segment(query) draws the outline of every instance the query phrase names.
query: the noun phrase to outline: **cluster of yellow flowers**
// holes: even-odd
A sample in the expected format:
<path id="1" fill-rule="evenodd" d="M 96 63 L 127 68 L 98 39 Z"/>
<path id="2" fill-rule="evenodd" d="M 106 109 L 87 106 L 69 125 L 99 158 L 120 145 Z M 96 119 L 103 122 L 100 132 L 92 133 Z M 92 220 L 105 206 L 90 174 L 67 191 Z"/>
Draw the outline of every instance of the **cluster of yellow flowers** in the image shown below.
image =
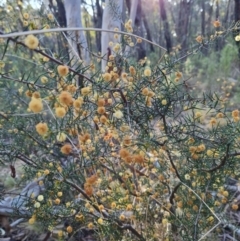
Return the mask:
<path id="1" fill-rule="evenodd" d="M 25 39 L 25 44 L 28 48 L 33 50 L 37 48 L 39 44 L 39 40 L 33 35 L 28 35 Z"/>
<path id="2" fill-rule="evenodd" d="M 232 116 L 235 122 L 238 122 L 240 120 L 239 115 L 239 110 L 236 110 L 232 111 Z"/>
<path id="3" fill-rule="evenodd" d="M 146 59 L 135 65 L 127 65 L 121 69 L 116 63 L 115 56 L 109 55 L 106 70 L 98 76 L 91 84 L 84 82 L 85 86 L 78 87 L 72 79 L 73 69 L 63 64 L 58 65 L 56 71 L 48 70 L 49 74 L 44 73 L 39 80 L 44 87 L 52 86 L 52 79 L 56 79 L 56 89 L 52 91 L 45 90 L 41 92 L 28 90 L 26 94 L 30 99 L 28 109 L 37 115 L 41 115 L 41 122 L 37 123 L 35 127 L 36 132 L 45 140 L 54 137 L 46 147 L 48 154 L 54 154 L 53 148 L 56 141 L 62 156 L 71 158 L 74 166 L 73 172 L 81 179 L 81 187 L 71 186 L 77 190 L 76 198 L 87 199 L 86 206 L 87 213 L 78 212 L 68 202 L 65 207 L 71 209 L 71 215 L 75 217 L 74 222 L 85 222 L 89 229 L 107 224 L 108 220 L 103 214 L 107 212 L 116 214 L 119 221 L 123 223 L 136 222 L 136 219 L 145 217 L 146 211 L 153 213 L 162 212 L 161 224 L 165 227 L 170 224 L 170 209 L 175 208 L 177 216 L 185 215 L 190 221 L 193 214 L 188 211 L 199 212 L 199 206 L 193 193 L 188 193 L 189 200 L 183 200 L 182 196 L 175 194 L 171 204 L 165 197 L 170 195 L 170 191 L 181 176 L 194 187 L 206 185 L 203 175 L 197 178 L 197 170 L 192 167 L 202 159 L 214 160 L 220 157 L 221 153 L 217 147 L 209 147 L 203 140 L 197 142 L 193 137 L 184 143 L 187 151 L 188 161 L 183 158 L 178 150 L 178 142 L 174 142 L 167 136 L 168 130 L 175 127 L 172 116 L 152 121 L 157 110 L 162 116 L 165 111 L 173 112 L 175 102 L 165 93 L 179 85 L 183 75 L 180 71 L 173 72 L 170 78 L 161 76 L 161 86 L 156 82 L 154 70 Z M 53 188 L 49 192 L 49 201 L 44 195 L 39 195 L 34 202 L 35 213 L 29 220 L 30 225 L 34 223 L 42 213 L 43 206 L 65 205 L 63 197 L 67 198 L 64 191 L 55 184 L 54 178 L 59 177 L 61 183 L 67 182 L 69 176 L 60 164 L 50 161 L 50 163 L 45 163 L 41 172 L 37 173 L 37 177 L 43 176 L 44 180 L 39 181 L 39 185 L 43 185 L 46 180 L 53 181 Z M 29 35 L 25 40 L 25 44 L 29 49 L 36 50 L 39 46 L 39 41 L 35 36 Z M 208 121 L 213 126 L 218 128 L 219 119 L 224 118 L 225 114 L 220 112 Z M 75 225 L 68 225 L 64 231 L 59 232 L 59 237 L 73 233 Z M 150 199 L 164 204 L 151 210 L 150 206 L 143 207 Z M 186 139 L 188 126 L 177 126 L 176 130 Z M 218 192 L 222 203 L 227 202 L 228 193 L 225 189 Z M 199 108 L 189 101 L 183 109 L 187 111 Z M 115 53 L 120 51 L 122 46 L 118 43 L 110 43 Z M 231 112 L 234 122 L 239 122 L 239 111 L 235 110 Z M 192 121 L 203 119 L 203 115 L 199 110 L 193 116 Z M 124 25 L 128 32 L 132 32 L 132 21 L 130 20 Z M 40 62 L 47 66 L 52 59 L 44 56 Z M 80 163 L 91 163 L 86 167 L 80 166 L 79 159 L 84 160 Z M 215 21 L 213 25 L 217 28 L 221 26 L 220 21 Z M 152 129 L 146 134 L 142 134 L 149 125 Z M 204 40 L 202 36 L 198 36 L 196 41 L 200 43 Z M 141 119 L 145 113 L 148 119 L 141 123 Z M 30 16 L 24 12 L 23 17 L 27 21 Z M 54 21 L 53 16 L 49 14 L 47 19 Z M 213 222 L 212 216 L 208 218 L 208 223 Z M 237 210 L 236 204 L 232 204 L 232 209 Z M 201 197 L 205 200 L 205 193 L 201 193 Z M 152 140 L 156 140 L 159 145 L 155 145 Z M 118 39 L 119 35 L 115 33 L 114 38 Z M 93 215 L 87 219 L 86 217 L 89 213 Z M 50 122 L 48 115 L 53 115 Z M 210 179 L 210 175 L 206 175 L 206 179 Z M 141 39 L 136 40 L 140 43 Z M 146 62 L 146 66 L 142 67 Z"/>
<path id="4" fill-rule="evenodd" d="M 206 148 L 204 144 L 201 144 L 197 146 L 191 146 L 190 145 L 189 150 L 191 154 L 191 158 L 194 160 L 195 160 L 199 159 L 200 155 L 200 153 L 204 152 Z"/>
<path id="5" fill-rule="evenodd" d="M 235 41 L 238 42 L 240 41 L 240 34 L 236 36 L 235 37 Z"/>
<path id="6" fill-rule="evenodd" d="M 132 33 L 133 31 L 132 24 L 132 20 L 130 19 L 125 23 L 124 27 L 125 25 L 125 29 L 128 30 L 126 31 Z"/>
<path id="7" fill-rule="evenodd" d="M 215 20 L 213 23 L 213 25 L 215 28 L 219 28 L 221 26 L 221 22 L 219 20 Z"/>
<path id="8" fill-rule="evenodd" d="M 29 109 L 35 113 L 38 113 L 42 111 L 43 109 L 43 104 L 41 99 L 39 98 L 32 97 L 32 99 L 29 104 Z"/>

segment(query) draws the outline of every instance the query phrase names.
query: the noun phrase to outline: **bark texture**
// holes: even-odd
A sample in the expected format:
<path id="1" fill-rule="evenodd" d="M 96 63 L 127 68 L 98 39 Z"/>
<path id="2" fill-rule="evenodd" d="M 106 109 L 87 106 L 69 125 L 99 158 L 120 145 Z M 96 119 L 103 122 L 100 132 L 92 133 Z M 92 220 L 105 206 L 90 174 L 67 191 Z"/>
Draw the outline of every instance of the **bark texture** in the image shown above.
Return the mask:
<path id="1" fill-rule="evenodd" d="M 118 28 L 120 31 L 121 27 L 122 16 L 123 4 L 123 0 L 106 0 L 105 3 L 105 7 L 103 12 L 102 29 L 107 30 L 114 30 L 114 28 Z M 102 60 L 101 64 L 102 66 L 102 70 L 104 73 L 107 62 L 107 56 L 109 52 L 109 47 L 110 49 L 111 54 L 114 54 L 113 48 L 109 46 L 109 42 L 118 43 L 120 42 L 120 35 L 116 40 L 114 37 L 114 33 L 104 32 L 102 32 L 101 39 L 101 43 L 102 49 L 101 54 L 102 52 Z"/>
<path id="2" fill-rule="evenodd" d="M 166 46 L 168 53 L 170 53 L 172 48 L 172 43 L 170 30 L 169 25 L 167 18 L 166 10 L 165 6 L 165 2 L 164 1 L 166 0 L 159 0 L 160 13 L 160 17 L 163 23 L 164 36 L 165 38 Z"/>
<path id="3" fill-rule="evenodd" d="M 88 48 L 87 40 L 83 31 L 70 31 L 68 32 L 69 40 L 69 44 L 70 58 L 74 61 L 75 61 L 79 58 L 84 61 L 85 65 L 87 65 L 90 63 L 90 59 L 89 55 Z M 70 0 L 65 0 L 64 3 L 66 14 L 67 23 L 67 27 L 78 27 L 80 28 L 84 26 L 82 26 L 81 13 L 81 0 L 74 0 L 68 1 Z"/>

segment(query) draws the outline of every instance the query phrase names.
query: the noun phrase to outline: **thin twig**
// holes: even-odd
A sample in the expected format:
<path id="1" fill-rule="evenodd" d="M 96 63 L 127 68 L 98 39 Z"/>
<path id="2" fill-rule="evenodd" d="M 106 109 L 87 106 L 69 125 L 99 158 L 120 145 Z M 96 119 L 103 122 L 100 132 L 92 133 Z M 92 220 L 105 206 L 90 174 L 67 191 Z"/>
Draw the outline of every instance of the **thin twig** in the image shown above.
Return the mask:
<path id="1" fill-rule="evenodd" d="M 58 60 L 47 54 L 41 50 L 37 49 L 33 49 L 35 50 L 31 50 L 38 53 L 48 58 L 52 61 L 60 65 L 65 65 L 65 64 Z M 79 76 L 86 79 L 87 80 L 91 83 L 93 83 L 93 81 L 91 79 L 84 75 L 78 72 L 72 68 L 73 67 L 68 66 L 69 71 L 72 72 L 78 76 Z M 27 46 L 23 43 L 13 38 L 9 38 L 9 39 L 17 44 L 21 45 L 27 48 Z"/>
<path id="2" fill-rule="evenodd" d="M 25 220 L 25 218 L 22 218 L 18 219 L 10 224 L 11 229 L 12 228 L 16 226 L 22 222 L 26 221 Z"/>
<path id="3" fill-rule="evenodd" d="M 180 181 L 182 180 L 180 175 L 177 169 L 177 168 L 174 163 L 172 159 L 172 157 L 169 150 L 167 149 L 166 151 L 170 162 L 172 167 L 173 167 L 174 170 L 176 175 Z"/>
<path id="4" fill-rule="evenodd" d="M 164 50 L 164 51 L 168 51 L 165 48 L 147 39 L 140 36 L 122 31 L 109 30 L 105 29 L 95 28 L 86 28 L 73 27 L 69 28 L 56 28 L 50 29 L 36 30 L 20 32 L 16 32 L 7 34 L 3 34 L 2 33 L 1 38 L 9 38 L 21 36 L 24 36 L 32 34 L 39 34 L 55 32 L 72 31 L 90 31 L 103 32 L 116 33 L 125 35 L 137 38 L 156 46 Z"/>
<path id="5" fill-rule="evenodd" d="M 52 231 L 48 231 L 46 235 L 42 241 L 46 241 L 50 238 L 51 232 Z"/>
<path id="6" fill-rule="evenodd" d="M 197 227 L 198 221 L 200 217 L 201 212 L 203 204 L 203 202 L 201 202 L 198 212 L 194 225 L 194 240 L 198 239 L 197 238 Z M 210 183 L 210 181 L 209 179 L 205 192 L 206 193 Z"/>
<path id="7" fill-rule="evenodd" d="M 187 185 L 185 183 L 181 182 L 182 184 L 183 185 L 192 191 L 199 199 L 200 200 L 204 203 L 204 204 L 214 216 L 220 223 L 221 221 L 221 220 L 212 210 L 202 198 L 191 188 Z"/>
<path id="8" fill-rule="evenodd" d="M 126 229 L 132 232 L 135 236 L 139 238 L 140 240 L 145 241 L 145 240 L 142 235 L 137 232 L 132 226 L 133 225 L 125 224 L 119 228 L 124 229 Z"/>
<path id="9" fill-rule="evenodd" d="M 174 194 L 176 193 L 181 184 L 182 183 L 178 183 L 174 188 L 172 192 L 171 193 L 171 194 L 169 198 L 169 202 L 173 205 Z"/>
<path id="10" fill-rule="evenodd" d="M 222 159 L 220 163 L 220 164 L 213 168 L 209 169 L 202 169 L 202 171 L 211 172 L 213 172 L 219 169 L 224 166 L 229 156 L 229 152 L 228 154 L 230 148 L 230 144 L 228 144 L 227 147 L 226 154 Z"/>
<path id="11" fill-rule="evenodd" d="M 39 88 L 44 88 L 45 89 L 52 90 L 52 88 L 45 87 L 47 86 L 45 85 L 40 85 L 31 83 L 27 81 L 17 79 L 7 76 L 3 74 L 2 73 L 1 77 L 9 80 L 15 81 L 21 83 L 28 84 L 29 85 L 33 85 Z"/>
<path id="12" fill-rule="evenodd" d="M 221 223 L 221 222 L 220 220 L 217 224 L 206 233 L 197 241 L 199 241 L 203 240 L 206 236 L 219 226 Z"/>

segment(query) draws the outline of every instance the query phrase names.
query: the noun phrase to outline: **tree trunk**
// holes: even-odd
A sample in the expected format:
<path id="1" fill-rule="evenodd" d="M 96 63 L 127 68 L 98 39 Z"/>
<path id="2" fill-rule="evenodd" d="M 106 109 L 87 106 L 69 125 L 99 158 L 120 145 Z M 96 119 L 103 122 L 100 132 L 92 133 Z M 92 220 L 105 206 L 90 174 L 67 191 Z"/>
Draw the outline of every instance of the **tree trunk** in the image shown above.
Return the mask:
<path id="1" fill-rule="evenodd" d="M 187 43 L 188 37 L 189 23 L 189 19 L 192 3 L 192 1 L 185 0 L 181 0 L 179 7 L 179 16 L 177 24 L 176 29 L 178 44 L 180 44 L 182 49 L 182 50 L 186 50 L 188 42 Z"/>
<path id="2" fill-rule="evenodd" d="M 221 54 L 218 52 L 222 47 L 223 44 L 222 44 L 220 39 L 218 38 L 217 37 L 216 42 L 215 49 L 219 56 Z M 216 20 L 219 20 L 219 3 L 220 2 L 216 1 L 216 13 L 215 14 Z"/>
<path id="3" fill-rule="evenodd" d="M 139 36 L 144 36 L 143 16 L 142 5 L 141 0 L 138 0 L 137 2 L 137 6 L 135 16 L 135 23 L 133 18 L 132 20 L 136 26 L 136 31 L 134 31 L 135 34 Z M 146 55 L 145 44 L 143 41 L 136 46 L 138 55 L 138 60 L 143 59 Z M 132 13 L 132 8 L 131 7 L 131 11 Z M 134 9 L 133 9 L 134 12 L 136 10 Z"/>
<path id="4" fill-rule="evenodd" d="M 131 10 L 131 4 L 130 0 L 126 0 L 126 5 L 128 12 L 129 14 Z"/>
<path id="5" fill-rule="evenodd" d="M 219 1 L 216 1 L 216 20 L 218 20 L 219 16 Z"/>
<path id="6" fill-rule="evenodd" d="M 235 22 L 239 21 L 240 19 L 240 0 L 235 0 Z"/>
<path id="7" fill-rule="evenodd" d="M 236 22 L 240 21 L 240 0 L 235 0 L 235 22 L 238 23 Z M 240 60 L 240 41 L 235 41 L 237 45 L 238 49 L 238 56 Z M 239 32 L 238 33 L 239 35 Z"/>
<path id="8" fill-rule="evenodd" d="M 90 60 L 87 41 L 83 31 L 70 31 L 68 32 L 69 38 L 69 44 L 70 56 L 73 61 L 76 62 L 79 58 L 84 61 L 85 64 L 88 65 L 90 61 Z M 70 0 L 72 1 L 65 0 L 64 3 L 66 13 L 67 25 L 69 27 L 82 27 L 81 12 L 81 0 Z"/>
<path id="9" fill-rule="evenodd" d="M 143 12 L 142 17 L 143 15 L 143 20 L 144 26 L 146 30 L 147 35 L 147 39 L 152 42 L 153 41 L 152 38 L 151 32 L 145 15 Z M 154 48 L 152 44 L 150 45 L 150 49 L 153 53 L 154 52 Z"/>
<path id="10" fill-rule="evenodd" d="M 144 36 L 144 29 L 143 31 L 144 25 L 144 16 L 141 5 L 141 0 L 132 0 L 132 2 L 130 10 L 130 18 L 132 21 L 132 27 L 136 26 L 134 33 L 135 34 L 139 36 Z M 146 52 L 143 41 L 142 43 L 137 44 L 136 48 L 138 55 L 138 60 L 142 59 L 146 56 Z M 130 47 L 128 45 L 125 50 L 125 52 L 127 55 L 130 51 Z"/>
<path id="11" fill-rule="evenodd" d="M 123 4 L 123 0 L 106 0 L 105 5 L 104 11 L 103 12 L 102 29 L 109 30 L 114 30 L 114 28 L 118 28 L 120 31 L 121 27 L 122 16 Z M 102 71 L 105 72 L 105 68 L 107 63 L 107 56 L 110 51 L 114 55 L 114 53 L 112 49 L 113 48 L 109 46 L 109 42 L 118 43 L 120 42 L 120 35 L 116 40 L 114 37 L 114 33 L 102 32 L 101 38 L 101 42 L 102 50 L 101 49 L 102 57 Z"/>
<path id="12" fill-rule="evenodd" d="M 172 48 L 172 43 L 170 31 L 168 22 L 167 17 L 166 11 L 165 4 L 164 0 L 159 0 L 160 13 L 160 17 L 163 23 L 164 33 L 166 44 L 167 52 L 170 53 Z"/>
<path id="13" fill-rule="evenodd" d="M 61 27 L 65 27 L 67 26 L 66 15 L 64 5 L 62 0 L 56 0 L 57 5 L 56 6 L 53 4 L 53 0 L 45 0 L 43 1 L 44 5 L 48 8 L 48 6 L 54 15 L 58 23 Z"/>
<path id="14" fill-rule="evenodd" d="M 224 20 L 225 25 L 229 20 L 228 21 L 229 15 L 230 1 L 231 0 L 228 0 L 227 9 Z"/>
<path id="15" fill-rule="evenodd" d="M 212 22 L 213 8 L 213 4 L 212 6 L 209 2 L 208 5 L 208 12 L 207 27 L 207 32 L 210 33 L 212 28 Z"/>
<path id="16" fill-rule="evenodd" d="M 138 4 L 138 0 L 132 0 L 131 3 L 131 5 L 129 5 L 130 3 L 130 1 L 125 2 L 127 3 L 128 12 L 129 11 L 130 13 L 130 18 L 132 21 L 132 27 L 134 28 L 136 17 L 137 10 Z M 127 55 L 129 54 L 131 49 L 130 46 L 126 46 L 125 50 L 125 54 Z"/>
<path id="17" fill-rule="evenodd" d="M 201 32 L 202 36 L 205 36 L 205 1 L 202 1 L 202 5 L 201 20 Z"/>
<path id="18" fill-rule="evenodd" d="M 136 19 L 136 15 L 138 7 L 139 1 L 140 0 L 132 0 L 131 5 L 130 14 L 130 18 L 132 21 L 132 27 L 134 27 Z"/>
<path id="19" fill-rule="evenodd" d="M 55 5 L 54 6 L 53 0 L 44 0 L 43 3 L 46 9 L 50 9 L 50 10 L 54 16 L 58 27 L 66 27 L 67 25 L 66 18 L 66 14 L 63 2 L 61 0 L 57 0 Z M 45 45 L 43 46 L 47 46 L 49 45 L 53 46 L 48 48 L 52 51 L 50 52 L 57 52 L 61 53 L 69 59 L 69 55 L 68 50 L 66 47 L 68 43 L 67 44 L 67 39 L 61 34 L 59 34 L 58 37 L 53 37 L 56 38 L 54 41 L 48 41 L 50 40 L 46 37 L 45 37 L 41 38 L 44 40 L 46 38 L 46 41 L 44 41 Z"/>
<path id="20" fill-rule="evenodd" d="M 101 6 L 99 2 L 99 0 L 96 0 L 96 5 L 95 3 L 96 8 L 96 12 L 95 10 L 93 2 L 92 3 L 93 15 L 94 27 L 97 28 L 101 28 L 102 26 L 102 19 L 103 11 Z M 96 39 L 96 43 L 97 51 L 100 52 L 101 52 L 101 32 L 97 32 L 95 33 Z"/>

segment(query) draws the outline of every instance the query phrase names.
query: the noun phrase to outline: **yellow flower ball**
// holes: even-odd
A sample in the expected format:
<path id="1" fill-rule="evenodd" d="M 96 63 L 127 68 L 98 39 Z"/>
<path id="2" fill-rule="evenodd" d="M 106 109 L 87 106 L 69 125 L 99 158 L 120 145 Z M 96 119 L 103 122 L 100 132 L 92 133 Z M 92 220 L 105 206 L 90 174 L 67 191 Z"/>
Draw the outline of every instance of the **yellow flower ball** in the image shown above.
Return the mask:
<path id="1" fill-rule="evenodd" d="M 218 113 L 216 116 L 216 118 L 224 118 L 224 114 L 222 113 Z"/>
<path id="2" fill-rule="evenodd" d="M 135 75 L 136 73 L 136 71 L 134 67 L 132 66 L 130 66 L 129 69 L 131 75 Z"/>
<path id="3" fill-rule="evenodd" d="M 65 108 L 61 107 L 57 107 L 55 110 L 55 113 L 57 117 L 62 118 L 66 115 L 66 111 Z"/>
<path id="4" fill-rule="evenodd" d="M 115 209 L 117 205 L 115 204 L 117 203 L 113 202 L 111 204 L 111 208 L 114 209 Z"/>
<path id="5" fill-rule="evenodd" d="M 221 25 L 220 21 L 218 20 L 217 20 L 213 22 L 213 26 L 216 28 L 220 27 Z"/>
<path id="6" fill-rule="evenodd" d="M 58 205 L 60 204 L 61 200 L 58 198 L 57 197 L 54 201 L 55 204 Z"/>
<path id="7" fill-rule="evenodd" d="M 105 113 L 105 107 L 101 106 L 97 108 L 97 109 L 98 114 L 102 114 L 101 115 Z"/>
<path id="8" fill-rule="evenodd" d="M 178 79 L 182 78 L 182 73 L 178 71 L 175 73 L 176 78 L 178 78 Z"/>
<path id="9" fill-rule="evenodd" d="M 53 21 L 54 20 L 54 16 L 52 14 L 48 14 L 47 16 L 50 21 Z"/>
<path id="10" fill-rule="evenodd" d="M 110 73 L 106 73 L 104 74 L 103 75 L 103 79 L 106 81 L 110 81 L 112 77 Z"/>
<path id="11" fill-rule="evenodd" d="M 69 73 L 69 69 L 68 66 L 60 65 L 57 67 L 58 74 L 61 76 L 65 76 Z"/>
<path id="12" fill-rule="evenodd" d="M 44 171 L 44 175 L 47 175 L 51 172 L 47 169 L 45 170 Z M 51 162 L 50 164 L 52 164 Z"/>
<path id="13" fill-rule="evenodd" d="M 36 91 L 32 94 L 32 98 L 33 97 L 37 99 L 41 97 L 40 93 Z"/>
<path id="14" fill-rule="evenodd" d="M 63 237 L 63 232 L 64 231 L 60 230 L 58 232 L 58 237 Z"/>
<path id="15" fill-rule="evenodd" d="M 24 40 L 26 46 L 30 49 L 35 49 L 37 48 L 39 44 L 39 40 L 33 35 L 29 35 L 25 38 L 25 42 Z"/>
<path id="16" fill-rule="evenodd" d="M 128 204 L 126 208 L 127 212 L 128 211 L 132 210 L 133 207 L 132 204 Z"/>
<path id="17" fill-rule="evenodd" d="M 65 144 L 65 145 L 61 147 L 61 152 L 66 155 L 70 154 L 72 151 L 72 146 L 69 144 Z"/>
<path id="18" fill-rule="evenodd" d="M 44 76 L 43 75 L 40 79 L 40 81 L 44 84 L 48 82 L 48 78 Z"/>
<path id="19" fill-rule="evenodd" d="M 94 226 L 92 222 L 91 222 L 87 225 L 89 229 L 93 229 Z"/>
<path id="20" fill-rule="evenodd" d="M 123 221 L 125 220 L 125 217 L 122 213 L 119 217 L 120 220 Z"/>
<path id="21" fill-rule="evenodd" d="M 202 116 L 201 112 L 196 112 L 195 115 L 196 118 L 200 118 Z"/>
<path id="22" fill-rule="evenodd" d="M 215 118 L 211 118 L 210 123 L 209 121 L 210 125 L 216 125 L 217 124 L 217 120 Z"/>
<path id="23" fill-rule="evenodd" d="M 103 220 L 104 219 L 100 218 L 97 220 L 98 224 L 102 225 L 103 224 Z"/>
<path id="24" fill-rule="evenodd" d="M 239 110 L 233 110 L 232 113 L 232 117 L 234 118 L 239 117 Z"/>
<path id="25" fill-rule="evenodd" d="M 213 222 L 214 221 L 214 217 L 213 216 L 209 216 L 211 217 L 207 218 L 208 223 L 209 222 Z"/>
<path id="26" fill-rule="evenodd" d="M 73 104 L 74 108 L 77 109 L 81 108 L 81 107 L 83 103 L 84 102 L 79 99 L 78 99 L 74 101 Z"/>
<path id="27" fill-rule="evenodd" d="M 238 210 L 238 205 L 236 204 L 232 204 L 231 207 L 234 211 Z"/>
<path id="28" fill-rule="evenodd" d="M 32 98 L 29 104 L 29 108 L 32 112 L 37 113 L 41 112 L 43 109 L 43 107 L 42 100 L 38 98 Z"/>
<path id="29" fill-rule="evenodd" d="M 72 233 L 73 229 L 71 226 L 68 226 L 66 230 L 67 230 L 68 233 Z"/>
<path id="30" fill-rule="evenodd" d="M 81 89 L 81 94 L 84 96 L 88 95 L 91 91 L 91 88 L 89 87 L 85 87 Z"/>
<path id="31" fill-rule="evenodd" d="M 35 208 L 38 208 L 42 205 L 38 202 L 36 202 L 34 205 Z"/>
<path id="32" fill-rule="evenodd" d="M 4 68 L 5 64 L 3 61 L 0 61 L 0 68 Z"/>
<path id="33" fill-rule="evenodd" d="M 203 41 L 203 37 L 199 35 L 200 36 L 197 36 L 195 40 L 199 43 L 202 43 Z"/>
<path id="34" fill-rule="evenodd" d="M 167 105 L 167 100 L 165 99 L 164 100 L 163 99 L 161 103 L 163 104 L 161 105 Z"/>
<path id="35" fill-rule="evenodd" d="M 44 196 L 43 195 L 39 195 L 37 198 L 38 201 L 40 202 L 44 200 Z"/>
<path id="36" fill-rule="evenodd" d="M 117 42 L 113 48 L 114 51 L 117 52 L 120 50 L 121 45 L 118 43 Z"/>
<path id="37" fill-rule="evenodd" d="M 7 8 L 8 11 L 12 11 L 13 10 L 12 6 L 8 5 Z"/>
<path id="38" fill-rule="evenodd" d="M 27 13 L 23 13 L 23 18 L 27 20 L 29 18 L 29 14 Z"/>
<path id="39" fill-rule="evenodd" d="M 222 195 L 223 193 L 223 196 L 228 197 L 229 196 L 229 192 L 227 191 L 223 191 Z"/>
<path id="40" fill-rule="evenodd" d="M 66 91 L 62 91 L 59 96 L 59 101 L 63 104 L 70 105 L 74 102 L 73 101 L 72 97 L 70 93 Z"/>
<path id="41" fill-rule="evenodd" d="M 122 111 L 118 110 L 115 112 L 114 112 L 113 116 L 118 119 L 119 119 L 123 118 L 123 114 Z"/>
<path id="42" fill-rule="evenodd" d="M 235 36 L 235 41 L 238 42 L 240 41 L 240 35 L 236 35 L 238 36 Z"/>
<path id="43" fill-rule="evenodd" d="M 163 220 L 162 218 L 162 224 L 166 225 L 168 223 L 168 219 L 164 218 Z"/>
<path id="44" fill-rule="evenodd" d="M 44 56 L 42 60 L 44 61 L 42 62 L 49 62 L 49 58 L 45 56 Z"/>
<path id="45" fill-rule="evenodd" d="M 146 68 L 144 71 L 144 75 L 148 77 L 151 76 L 151 69 L 150 68 Z"/>
<path id="46" fill-rule="evenodd" d="M 146 96 L 148 95 L 149 91 L 147 87 L 142 89 L 142 94 Z"/>
<path id="47" fill-rule="evenodd" d="M 44 136 L 48 131 L 48 127 L 46 123 L 38 123 L 36 126 L 36 131 L 37 131 L 39 135 Z"/>
<path id="48" fill-rule="evenodd" d="M 36 218 L 30 218 L 28 221 L 28 223 L 32 225 L 33 224 L 34 224 L 36 220 L 34 219 Z"/>
<path id="49" fill-rule="evenodd" d="M 57 195 L 58 197 L 62 197 L 63 193 L 62 192 L 58 192 Z"/>
<path id="50" fill-rule="evenodd" d="M 67 136 L 65 133 L 62 132 L 58 133 L 58 134 L 56 138 L 58 142 L 64 142 L 66 140 Z"/>
<path id="51" fill-rule="evenodd" d="M 23 22 L 23 26 L 26 26 L 24 27 L 28 26 L 28 21 L 24 20 Z"/>
<path id="52" fill-rule="evenodd" d="M 100 122 L 104 124 L 108 121 L 107 117 L 103 115 L 100 117 Z"/>

